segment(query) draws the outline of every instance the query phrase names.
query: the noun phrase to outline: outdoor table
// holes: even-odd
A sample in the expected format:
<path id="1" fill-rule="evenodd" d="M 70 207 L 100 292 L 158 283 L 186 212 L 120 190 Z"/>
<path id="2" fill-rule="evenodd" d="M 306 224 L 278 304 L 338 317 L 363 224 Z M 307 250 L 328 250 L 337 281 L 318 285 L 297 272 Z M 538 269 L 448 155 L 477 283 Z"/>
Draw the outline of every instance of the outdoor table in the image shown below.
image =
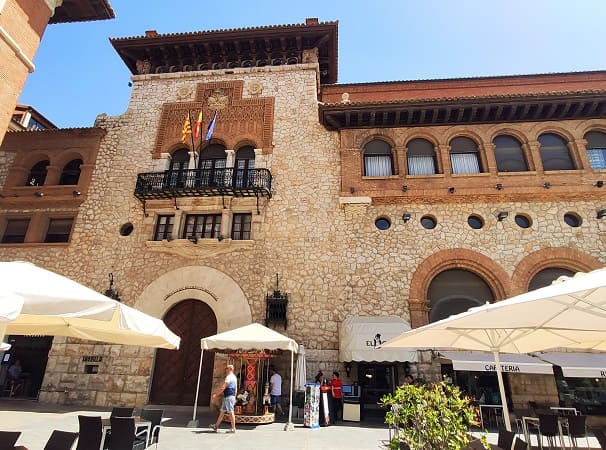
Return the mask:
<path id="1" fill-rule="evenodd" d="M 556 411 L 559 415 L 560 411 L 562 414 L 579 415 L 579 411 L 576 408 L 572 407 L 562 407 L 552 406 L 548 409 Z"/>
<path id="2" fill-rule="evenodd" d="M 500 409 L 503 411 L 503 406 L 499 404 L 481 404 L 479 405 L 480 413 L 481 426 L 483 430 L 484 428 L 483 412 L 482 409 L 484 408 L 488 408 L 488 416 L 489 420 L 488 421 L 490 425 L 490 410 L 493 409 L 495 410 Z M 496 416 L 496 410 L 495 412 L 495 418 Z"/>
<path id="3" fill-rule="evenodd" d="M 148 442 L 151 434 L 151 425 L 152 425 L 151 421 L 142 419 L 140 416 L 132 416 L 135 420 L 135 433 L 142 428 L 147 428 L 147 437 L 146 441 Z M 104 447 L 104 443 L 107 431 L 111 429 L 111 423 L 110 418 L 102 419 L 102 436 L 101 449 L 105 448 Z"/>

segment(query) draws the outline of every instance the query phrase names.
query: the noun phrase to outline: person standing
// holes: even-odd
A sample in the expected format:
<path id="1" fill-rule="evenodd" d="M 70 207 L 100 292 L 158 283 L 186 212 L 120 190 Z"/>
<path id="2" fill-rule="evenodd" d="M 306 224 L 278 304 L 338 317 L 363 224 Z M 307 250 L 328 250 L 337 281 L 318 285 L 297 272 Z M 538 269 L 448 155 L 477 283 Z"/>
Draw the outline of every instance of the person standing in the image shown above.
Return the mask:
<path id="1" fill-rule="evenodd" d="M 343 404 L 342 391 L 342 387 L 343 385 L 341 381 L 339 372 L 335 371 L 334 370 L 333 375 L 331 382 L 331 385 L 333 401 L 333 405 L 334 413 L 333 422 L 340 418 L 342 419 Z"/>
<path id="2" fill-rule="evenodd" d="M 236 432 L 235 423 L 235 415 L 234 411 L 235 401 L 235 397 L 237 390 L 237 378 L 233 372 L 234 368 L 233 365 L 227 365 L 225 369 L 226 375 L 224 382 L 212 395 L 212 398 L 218 397 L 219 395 L 223 394 L 223 398 L 218 418 L 215 424 L 210 425 L 211 430 L 216 432 L 223 420 L 225 414 L 228 414 L 231 422 L 231 429 L 227 432 L 234 433 Z"/>
<path id="3" fill-rule="evenodd" d="M 273 408 L 274 413 L 278 412 L 281 416 L 283 413 L 281 402 L 281 394 L 282 378 L 272 366 L 270 369 L 270 386 L 271 404 Z"/>

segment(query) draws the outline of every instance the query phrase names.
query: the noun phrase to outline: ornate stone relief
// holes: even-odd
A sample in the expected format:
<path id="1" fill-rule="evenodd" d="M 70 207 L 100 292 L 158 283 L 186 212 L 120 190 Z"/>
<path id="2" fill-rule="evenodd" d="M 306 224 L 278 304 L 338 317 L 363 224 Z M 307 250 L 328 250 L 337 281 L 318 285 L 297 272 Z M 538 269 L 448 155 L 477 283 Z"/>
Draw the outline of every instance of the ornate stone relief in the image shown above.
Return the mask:
<path id="1" fill-rule="evenodd" d="M 213 239 L 201 239 L 195 244 L 186 239 L 178 239 L 170 241 L 146 241 L 146 246 L 147 250 L 156 252 L 172 254 L 188 258 L 207 258 L 231 252 L 249 250 L 254 248 L 254 241 L 241 241 L 228 239 L 220 241 Z"/>
<path id="2" fill-rule="evenodd" d="M 221 89 L 216 89 L 208 98 L 207 102 L 209 109 L 216 111 L 220 111 L 224 109 L 228 106 L 229 98 Z"/>
<path id="3" fill-rule="evenodd" d="M 249 95 L 255 95 L 253 96 L 259 95 L 263 92 L 263 87 L 261 82 L 257 80 L 253 80 L 248 83 L 247 87 L 247 91 Z"/>
<path id="4" fill-rule="evenodd" d="M 177 99 L 182 100 L 191 98 L 193 92 L 193 88 L 190 86 L 182 86 L 177 89 Z"/>
<path id="5" fill-rule="evenodd" d="M 136 63 L 136 67 L 138 74 L 142 75 L 145 74 L 149 74 L 151 71 L 151 61 L 147 59 L 143 60 L 137 60 Z"/>

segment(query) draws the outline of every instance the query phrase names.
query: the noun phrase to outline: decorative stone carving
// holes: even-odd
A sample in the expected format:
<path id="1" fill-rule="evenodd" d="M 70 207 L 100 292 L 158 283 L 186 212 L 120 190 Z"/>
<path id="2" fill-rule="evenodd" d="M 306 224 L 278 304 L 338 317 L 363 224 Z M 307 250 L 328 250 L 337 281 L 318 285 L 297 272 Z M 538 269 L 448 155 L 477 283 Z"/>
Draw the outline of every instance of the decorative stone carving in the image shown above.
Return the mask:
<path id="1" fill-rule="evenodd" d="M 213 239 L 200 239 L 196 245 L 188 240 L 182 239 L 169 241 L 146 241 L 145 245 L 147 250 L 151 251 L 176 255 L 187 258 L 208 258 L 231 252 L 240 252 L 246 250 L 250 250 L 254 248 L 254 241 L 250 241 L 226 240 L 220 241 Z"/>
<path id="2" fill-rule="evenodd" d="M 252 80 L 254 81 L 249 82 L 247 86 L 247 91 L 249 95 L 259 95 L 263 92 L 263 87 L 261 82 L 257 80 Z"/>
<path id="3" fill-rule="evenodd" d="M 342 95 L 342 103 L 347 104 L 351 103 L 351 101 L 349 99 L 349 93 L 345 92 Z"/>
<path id="4" fill-rule="evenodd" d="M 226 108 L 228 104 L 229 98 L 221 89 L 216 89 L 208 98 L 208 107 L 212 110 L 218 111 L 222 110 Z"/>
<path id="5" fill-rule="evenodd" d="M 182 86 L 177 89 L 177 99 L 182 100 L 190 98 L 192 96 L 193 90 L 191 86 Z"/>
<path id="6" fill-rule="evenodd" d="M 151 62 L 148 58 L 144 60 L 137 60 L 136 63 L 136 67 L 138 74 L 142 75 L 145 74 L 149 74 L 151 71 Z"/>
<path id="7" fill-rule="evenodd" d="M 303 50 L 302 57 L 302 62 L 305 63 L 311 63 L 316 64 L 319 62 L 318 57 L 318 49 L 319 48 L 315 47 L 313 49 Z"/>

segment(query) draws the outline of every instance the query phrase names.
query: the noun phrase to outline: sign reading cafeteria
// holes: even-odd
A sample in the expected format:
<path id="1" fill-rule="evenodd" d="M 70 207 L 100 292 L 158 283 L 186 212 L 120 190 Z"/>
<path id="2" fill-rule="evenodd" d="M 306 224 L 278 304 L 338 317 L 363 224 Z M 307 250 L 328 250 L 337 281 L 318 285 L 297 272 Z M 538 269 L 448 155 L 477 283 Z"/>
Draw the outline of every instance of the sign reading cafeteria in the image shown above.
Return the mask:
<path id="1" fill-rule="evenodd" d="M 491 353 L 479 352 L 452 351 L 450 352 L 440 352 L 443 358 L 452 361 L 453 369 L 457 371 L 496 372 L 496 366 L 494 362 L 494 357 Z M 500 355 L 502 372 L 513 373 L 553 374 L 553 366 L 549 363 L 533 356 L 521 354 L 510 354 L 504 353 Z"/>

